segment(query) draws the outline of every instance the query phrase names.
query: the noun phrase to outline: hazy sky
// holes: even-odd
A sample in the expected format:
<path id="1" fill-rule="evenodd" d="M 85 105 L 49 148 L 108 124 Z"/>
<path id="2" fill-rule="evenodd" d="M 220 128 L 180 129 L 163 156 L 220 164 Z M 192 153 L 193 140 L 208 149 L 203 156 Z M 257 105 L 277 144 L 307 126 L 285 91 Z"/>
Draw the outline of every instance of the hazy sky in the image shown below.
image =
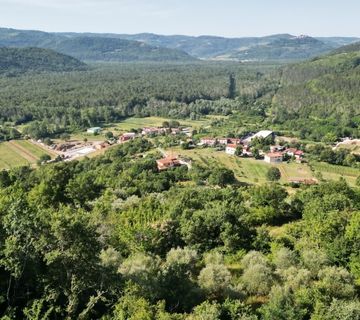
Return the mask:
<path id="1" fill-rule="evenodd" d="M 304 34 L 316 36 L 328 36 L 332 35 L 351 36 L 360 36 L 360 0 L 208 0 L 0 0 L 0 26 L 24 29 L 32 29 L 48 31 L 60 31 L 130 33 L 150 32 L 164 34 L 178 34 L 197 35 L 206 34 L 228 36 L 254 36 L 278 33 Z"/>

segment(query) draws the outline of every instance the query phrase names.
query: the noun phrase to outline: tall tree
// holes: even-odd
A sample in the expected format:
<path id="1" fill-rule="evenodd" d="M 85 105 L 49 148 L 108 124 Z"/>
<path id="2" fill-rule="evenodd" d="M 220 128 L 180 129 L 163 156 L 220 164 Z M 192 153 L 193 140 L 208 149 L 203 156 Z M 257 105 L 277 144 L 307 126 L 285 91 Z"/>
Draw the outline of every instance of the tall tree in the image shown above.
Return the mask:
<path id="1" fill-rule="evenodd" d="M 230 99 L 234 99 L 236 95 L 236 80 L 234 74 L 230 74 L 229 79 L 228 97 Z"/>

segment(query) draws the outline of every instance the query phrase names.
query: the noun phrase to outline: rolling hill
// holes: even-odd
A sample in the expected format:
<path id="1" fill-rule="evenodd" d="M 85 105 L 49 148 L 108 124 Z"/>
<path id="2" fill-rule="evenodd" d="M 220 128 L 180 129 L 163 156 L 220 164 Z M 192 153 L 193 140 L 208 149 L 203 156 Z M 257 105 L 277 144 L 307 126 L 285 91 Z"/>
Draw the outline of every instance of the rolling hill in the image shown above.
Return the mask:
<path id="1" fill-rule="evenodd" d="M 28 48 L 12 48 L 0 47 L 0 74 L 13 75 L 21 74 L 27 72 L 43 72 L 54 71 L 58 72 L 87 70 L 87 65 L 74 58 L 48 49 L 36 48 L 32 47 Z"/>
<path id="2" fill-rule="evenodd" d="M 353 116 L 360 115 L 360 47 L 358 43 L 353 45 L 346 46 L 336 50 L 330 54 L 301 63 L 286 66 L 282 69 L 281 80 L 281 86 L 274 98 L 274 105 L 286 112 L 295 114 L 296 113 L 304 117 L 312 116 L 322 118 L 337 115 L 341 116 L 345 113 L 351 113 Z"/>
<path id="3" fill-rule="evenodd" d="M 163 60 L 178 61 L 183 60 L 187 61 L 191 60 L 190 56 L 202 59 L 229 60 L 302 60 L 326 53 L 340 47 L 360 40 L 353 37 L 325 37 L 320 38 L 298 37 L 288 34 L 281 34 L 259 37 L 225 38 L 226 37 L 208 36 L 160 35 L 148 33 L 134 34 L 114 34 L 108 33 L 104 34 L 88 33 L 51 33 L 0 28 L 0 46 L 19 47 L 33 46 L 54 49 L 81 58 L 85 56 L 94 60 L 104 59 L 109 61 L 132 59 L 138 61 L 139 59 L 147 61 L 152 60 L 159 61 Z M 133 43 L 117 42 L 113 39 L 129 40 Z M 96 45 L 95 38 L 101 39 Z M 77 41 L 78 47 L 74 41 L 78 38 L 82 39 Z M 93 40 L 85 41 L 85 37 Z M 139 42 L 145 44 L 139 47 Z M 112 53 L 110 48 L 114 49 Z M 171 49 L 171 51 L 164 50 Z"/>
<path id="4" fill-rule="evenodd" d="M 303 60 L 331 51 L 334 47 L 314 38 L 306 36 L 299 36 L 301 37 L 282 38 L 276 39 L 270 42 L 244 49 L 238 50 L 228 56 L 231 59 L 255 61 L 261 60 L 265 61 L 280 60 Z"/>
<path id="5" fill-rule="evenodd" d="M 128 35 L 117 35 L 123 38 L 145 42 L 150 44 L 183 50 L 191 55 L 199 58 L 223 60 L 303 60 L 321 54 L 331 52 L 333 49 L 360 40 L 356 38 L 348 37 L 315 38 L 304 36 L 296 37 L 289 34 L 280 34 L 261 37 L 229 38 L 209 36 L 190 37 L 188 36 L 164 36 L 144 33 L 146 34 Z"/>
<path id="6" fill-rule="evenodd" d="M 70 39 L 66 39 L 54 44 L 50 44 L 51 48 L 62 53 L 71 55 L 81 60 L 90 61 L 118 61 L 122 62 L 133 61 L 191 61 L 196 59 L 184 52 L 177 50 L 153 46 L 136 41 L 112 38 L 92 37 L 75 37 Z"/>
<path id="7" fill-rule="evenodd" d="M 0 29 L 0 46 L 13 47 L 26 47 L 31 46 L 50 49 L 87 61 L 118 61 L 122 62 L 131 61 L 191 61 L 196 59 L 185 52 L 175 49 L 159 47 L 136 41 L 124 39 L 98 36 L 85 36 L 81 34 L 67 34 L 49 33 L 38 31 L 26 31 L 10 29 Z"/>

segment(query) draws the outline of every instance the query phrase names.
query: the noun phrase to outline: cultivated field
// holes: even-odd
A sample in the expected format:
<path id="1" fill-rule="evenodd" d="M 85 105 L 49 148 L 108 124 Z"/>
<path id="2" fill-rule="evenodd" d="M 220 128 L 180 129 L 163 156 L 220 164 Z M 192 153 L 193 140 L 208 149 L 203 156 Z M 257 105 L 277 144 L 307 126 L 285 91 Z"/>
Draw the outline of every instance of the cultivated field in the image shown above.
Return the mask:
<path id="1" fill-rule="evenodd" d="M 342 177 L 351 185 L 355 186 L 356 179 L 360 174 L 360 170 L 355 168 L 341 166 L 333 165 L 325 163 L 312 162 L 311 165 L 315 172 L 320 172 L 323 178 L 327 180 L 337 180 Z"/>
<path id="2" fill-rule="evenodd" d="M 28 141 L 22 140 L 12 140 L 14 141 L 0 143 L 0 170 L 7 169 L 19 166 L 28 165 L 34 165 L 40 157 L 41 155 L 48 154 L 53 157 L 53 155 L 44 149 L 39 146 L 35 145 Z"/>
<path id="3" fill-rule="evenodd" d="M 229 155 L 222 151 L 217 151 L 214 149 L 210 148 L 187 150 L 183 150 L 179 148 L 174 148 L 166 150 L 168 154 L 179 155 L 190 158 L 194 161 L 207 166 L 211 165 L 216 166 L 223 166 L 233 170 L 238 180 L 247 183 L 262 183 L 266 181 L 266 174 L 271 165 L 261 160 L 257 160 L 250 158 L 241 158 Z M 313 178 L 312 172 L 307 164 L 288 163 L 283 163 L 276 165 L 280 170 L 282 175 L 281 182 L 286 183 L 291 179 L 299 179 L 297 178 L 309 179 Z"/>

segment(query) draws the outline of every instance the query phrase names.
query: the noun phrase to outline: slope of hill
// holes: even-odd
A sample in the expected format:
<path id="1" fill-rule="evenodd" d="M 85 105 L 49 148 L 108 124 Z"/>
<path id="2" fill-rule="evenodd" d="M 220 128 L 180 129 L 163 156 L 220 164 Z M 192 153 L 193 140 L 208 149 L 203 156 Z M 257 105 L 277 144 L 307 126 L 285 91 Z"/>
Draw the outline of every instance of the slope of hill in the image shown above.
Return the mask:
<path id="1" fill-rule="evenodd" d="M 126 35 L 116 35 L 123 38 L 140 41 L 154 45 L 180 49 L 196 57 L 202 58 L 240 60 L 283 60 L 293 60 L 306 59 L 324 53 L 329 52 L 335 48 L 351 43 L 360 39 L 348 37 L 317 38 L 305 37 L 298 37 L 288 34 L 280 34 L 262 37 L 229 38 L 209 36 L 192 37 L 186 36 L 164 36 L 144 33 L 146 34 Z"/>
<path id="2" fill-rule="evenodd" d="M 50 45 L 54 50 L 71 55 L 79 59 L 89 61 L 190 61 L 195 59 L 185 52 L 173 49 L 151 46 L 141 42 L 122 39 L 95 37 L 74 37 L 74 38 L 63 40 L 57 43 Z"/>
<path id="3" fill-rule="evenodd" d="M 280 38 L 264 44 L 254 46 L 247 49 L 239 50 L 229 55 L 229 58 L 240 60 L 256 60 L 254 61 L 262 60 L 304 60 L 330 51 L 334 48 L 330 44 L 326 44 L 319 40 L 306 36 L 300 36 L 302 37 Z"/>
<path id="4" fill-rule="evenodd" d="M 12 48 L 0 47 L 0 74 L 14 75 L 29 72 L 37 72 L 54 71 L 58 72 L 67 71 L 72 71 L 87 70 L 87 65 L 72 57 L 47 49 L 29 47 L 31 48 Z"/>
<path id="5" fill-rule="evenodd" d="M 195 59 L 188 54 L 182 51 L 174 49 L 150 45 L 136 41 L 118 38 L 104 37 L 100 35 L 94 36 L 71 33 L 67 34 L 53 33 L 49 33 L 37 31 L 26 31 L 10 29 L 0 29 L 0 46 L 13 47 L 26 47 L 30 46 L 51 49 L 73 56 L 79 59 L 91 61 L 190 61 Z"/>
<path id="6" fill-rule="evenodd" d="M 360 52 L 360 42 L 355 42 L 357 43 L 354 43 L 341 47 L 337 49 L 332 52 L 334 54 L 347 53 L 356 52 Z"/>
<path id="7" fill-rule="evenodd" d="M 252 37 L 230 38 L 211 36 L 202 36 L 196 37 L 192 36 L 176 35 L 169 36 L 145 33 L 131 35 L 127 34 L 123 34 L 69 33 L 49 33 L 37 31 L 26 31 L 0 28 L 0 46 L 13 46 L 17 47 L 34 46 L 55 49 L 61 47 L 63 41 L 78 38 L 88 37 L 106 39 L 122 39 L 140 42 L 144 43 L 152 47 L 137 48 L 133 43 L 135 52 L 130 54 L 134 59 L 145 56 L 145 60 L 150 60 L 155 57 L 156 60 L 160 60 L 163 54 L 170 56 L 170 60 L 184 59 L 189 61 L 189 57 L 184 56 L 183 52 L 195 57 L 203 59 L 210 59 L 247 60 L 249 54 L 254 60 L 273 59 L 304 59 L 315 56 L 321 53 L 325 53 L 344 45 L 360 40 L 353 37 L 337 37 L 319 38 L 313 39 L 313 43 L 302 46 L 291 41 L 296 37 L 289 34 L 280 34 L 261 37 Z M 78 49 L 82 54 L 99 56 L 99 52 L 85 52 L 84 47 Z M 161 51 L 158 47 L 178 50 L 170 52 Z M 111 42 L 110 47 L 114 45 L 114 40 L 105 40 Z M 159 52 L 155 54 L 154 46 Z M 65 43 L 64 46 L 69 47 L 69 43 Z M 151 59 L 146 57 L 150 53 Z M 74 53 L 66 51 L 69 55 Z M 141 52 L 143 48 L 145 52 Z M 110 58 L 107 54 L 106 58 Z"/>
<path id="8" fill-rule="evenodd" d="M 338 50 L 334 53 L 302 63 L 286 66 L 282 71 L 281 82 L 282 84 L 274 98 L 274 105 L 281 110 L 288 113 L 297 114 L 304 117 L 313 116 L 321 118 L 336 115 L 342 116 L 349 115 L 360 115 L 360 50 L 356 52 L 356 46 L 349 46 Z"/>

